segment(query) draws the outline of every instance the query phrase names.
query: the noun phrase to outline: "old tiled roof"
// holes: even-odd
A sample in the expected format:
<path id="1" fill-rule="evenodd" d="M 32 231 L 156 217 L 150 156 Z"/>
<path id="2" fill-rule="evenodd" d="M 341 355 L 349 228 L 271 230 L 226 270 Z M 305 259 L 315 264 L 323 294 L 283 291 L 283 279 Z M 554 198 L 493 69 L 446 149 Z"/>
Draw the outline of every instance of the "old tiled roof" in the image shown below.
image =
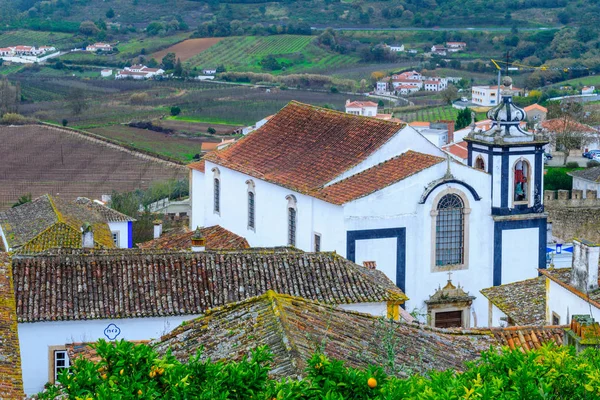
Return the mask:
<path id="1" fill-rule="evenodd" d="M 21 374 L 21 362 L 17 323 L 17 315 L 15 305 L 14 289 L 13 285 L 11 264 L 7 254 L 0 253 L 0 399 L 20 399 L 24 398 L 22 377 Z"/>
<path id="2" fill-rule="evenodd" d="M 572 268 L 551 268 L 549 269 L 540 269 L 539 272 L 558 284 L 584 300 L 589 302 L 596 307 L 600 309 L 600 289 L 596 289 L 587 293 L 582 292 L 571 284 L 571 278 Z"/>
<path id="3" fill-rule="evenodd" d="M 509 347 L 512 350 L 518 349 L 523 352 L 539 349 L 543 345 L 551 341 L 560 347 L 563 343 L 565 326 L 513 326 L 504 328 L 492 328 L 491 330 L 494 336 L 500 345 Z"/>
<path id="4" fill-rule="evenodd" d="M 94 233 L 94 239 L 98 247 L 114 247 L 110 230 L 103 217 L 94 211 L 73 203 L 47 195 L 44 195 L 20 206 L 5 211 L 0 213 L 0 223 L 10 248 L 18 252 L 38 252 L 53 247 L 81 247 L 81 226 L 86 222 L 92 225 Z"/>
<path id="5" fill-rule="evenodd" d="M 515 325 L 533 325 L 540 326 L 545 325 L 546 292 L 545 285 L 545 278 L 542 276 L 526 280 L 492 287 L 481 290 L 481 293 L 510 318 Z"/>
<path id="6" fill-rule="evenodd" d="M 218 225 L 213 226 L 200 229 L 206 240 L 206 248 L 210 250 L 233 249 L 248 249 L 249 245 L 246 239 L 225 229 Z M 160 237 L 137 245 L 142 249 L 167 250 L 191 250 L 191 238 L 195 232 L 185 227 L 181 227 L 170 232 L 166 232 Z"/>
<path id="7" fill-rule="evenodd" d="M 414 121 L 409 123 L 409 125 L 413 127 L 430 127 L 430 122 L 424 121 Z"/>
<path id="8" fill-rule="evenodd" d="M 372 107 L 378 107 L 378 104 L 370 101 L 354 101 L 346 104 L 346 108 L 353 108 Z"/>
<path id="9" fill-rule="evenodd" d="M 548 131 L 560 133 L 566 131 L 580 132 L 587 133 L 597 133 L 596 129 L 588 125 L 583 124 L 572 120 L 560 118 L 546 120 L 541 123 L 542 128 Z"/>
<path id="10" fill-rule="evenodd" d="M 468 155 L 467 142 L 465 141 L 461 141 L 461 142 L 449 144 L 442 147 L 442 150 L 446 151 L 454 155 L 459 158 L 463 159 L 467 159 Z"/>
<path id="11" fill-rule="evenodd" d="M 493 337 L 489 332 L 472 332 L 426 328 L 410 324 L 393 322 L 366 314 L 343 310 L 338 307 L 269 291 L 264 295 L 211 310 L 203 316 L 183 324 L 156 342 L 159 353 L 165 353 L 169 347 L 177 359 L 186 360 L 203 347 L 202 357 L 214 360 L 238 360 L 258 346 L 268 345 L 274 356 L 271 374 L 277 377 L 303 376 L 307 360 L 320 346 L 329 357 L 344 360 L 348 366 L 363 368 L 373 364 L 381 364 L 384 352 L 384 336 L 391 334 L 398 350 L 394 353 L 396 363 L 416 372 L 425 372 L 430 369 L 443 370 L 450 368 L 461 370 L 465 361 L 476 359 L 482 351 L 495 344 Z"/>
<path id="12" fill-rule="evenodd" d="M 205 172 L 205 161 L 203 160 L 200 161 L 188 164 L 187 166 L 188 168 L 197 170 L 203 173 Z"/>
<path id="13" fill-rule="evenodd" d="M 547 113 L 547 108 L 536 103 L 534 104 L 533 104 L 524 108 L 524 109 L 526 112 L 534 110 L 537 110 Z"/>
<path id="14" fill-rule="evenodd" d="M 313 194 L 314 196 L 335 204 L 343 204 L 348 202 L 368 195 L 400 181 L 425 169 L 445 161 L 442 158 L 409 150 L 401 155 L 379 164 L 371 168 L 328 186 Z"/>
<path id="15" fill-rule="evenodd" d="M 591 181 L 600 183 L 600 166 L 589 168 L 573 171 L 569 171 L 568 175 L 579 178 Z"/>
<path id="16" fill-rule="evenodd" d="M 319 189 L 338 176 L 361 162 L 393 137 L 404 126 L 398 123 L 344 113 L 292 101 L 274 116 L 268 123 L 224 150 L 208 153 L 204 159 L 222 166 L 307 194 Z"/>
<path id="17" fill-rule="evenodd" d="M 13 257 L 18 318 L 20 322 L 163 316 L 172 315 L 199 314 L 208 309 L 262 294 L 271 289 L 324 302 L 337 304 L 392 301 L 404 301 L 407 297 L 382 273 L 359 266 L 333 253 L 295 253 L 258 251 L 226 252 L 163 252 L 123 249 L 84 251 L 86 250 L 58 250 L 56 255 L 49 254 Z"/>
<path id="18" fill-rule="evenodd" d="M 79 197 L 76 199 L 76 203 L 96 212 L 103 216 L 106 222 L 124 222 L 135 221 L 135 219 L 129 216 L 119 212 L 105 205 L 89 199 L 85 197 Z"/>

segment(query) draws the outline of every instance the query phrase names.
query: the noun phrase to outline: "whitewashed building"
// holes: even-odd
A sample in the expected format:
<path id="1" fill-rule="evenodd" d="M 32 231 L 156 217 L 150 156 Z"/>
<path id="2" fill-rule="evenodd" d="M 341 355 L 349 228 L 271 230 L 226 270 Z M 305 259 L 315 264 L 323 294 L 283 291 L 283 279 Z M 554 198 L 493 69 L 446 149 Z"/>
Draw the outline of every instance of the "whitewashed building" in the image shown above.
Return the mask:
<path id="1" fill-rule="evenodd" d="M 472 86 L 472 102 L 480 106 L 494 106 L 498 105 L 498 94 L 499 90 L 502 90 L 502 87 L 494 86 Z M 523 89 L 513 87 L 511 83 L 510 89 L 516 95 L 520 95 L 523 93 Z"/>
<path id="2" fill-rule="evenodd" d="M 76 203 L 102 216 L 108 225 L 111 232 L 111 237 L 116 248 L 133 248 L 133 224 L 136 220 L 107 206 L 102 202 L 98 200 L 93 200 L 83 197 L 76 198 Z"/>
<path id="3" fill-rule="evenodd" d="M 459 326 L 485 326 L 488 321 L 488 301 L 478 293 L 483 288 L 538 276 L 538 268 L 545 268 L 546 222 L 541 196 L 543 139 L 518 128 L 520 118 L 526 113 L 512 104 L 512 97 L 508 94 L 493 114 L 493 129 L 468 138 L 468 167 L 457 162 L 412 128 L 403 124 L 350 115 L 292 101 L 262 127 L 227 149 L 207 155 L 204 161 L 190 165 L 192 209 L 191 227 L 219 225 L 247 239 L 251 246 L 274 246 L 291 245 L 306 251 L 333 250 L 356 262 L 374 264 L 408 295 L 407 309 L 427 311 L 426 300 L 448 281 L 447 272 L 453 272 L 452 281 L 476 297 L 469 308 L 471 319 L 458 319 Z M 514 116 L 507 121 L 507 112 Z"/>
<path id="4" fill-rule="evenodd" d="M 582 190 L 583 194 L 583 198 L 587 198 L 587 191 L 590 190 L 596 191 L 596 193 L 600 193 L 600 167 L 594 167 L 581 170 L 577 170 L 569 172 L 568 175 L 573 177 L 572 189 Z"/>
<path id="5" fill-rule="evenodd" d="M 377 113 L 378 104 L 370 101 L 353 101 L 347 100 L 345 107 L 346 113 L 354 115 L 376 117 Z"/>

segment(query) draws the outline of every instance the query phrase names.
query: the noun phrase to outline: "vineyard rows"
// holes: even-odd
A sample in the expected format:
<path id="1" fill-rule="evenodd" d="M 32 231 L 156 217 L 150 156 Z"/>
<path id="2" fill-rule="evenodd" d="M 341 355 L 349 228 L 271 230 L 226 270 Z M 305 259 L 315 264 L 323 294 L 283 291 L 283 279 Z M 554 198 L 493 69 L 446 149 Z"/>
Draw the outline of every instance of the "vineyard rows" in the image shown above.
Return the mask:
<path id="1" fill-rule="evenodd" d="M 408 113 L 395 113 L 395 116 L 403 120 L 408 122 L 417 121 L 424 121 L 433 122 L 441 120 L 456 120 L 459 110 L 454 108 L 450 106 L 446 106 L 442 107 L 439 107 L 423 109 Z"/>
<path id="2" fill-rule="evenodd" d="M 0 34 L 0 47 L 5 47 L 17 45 L 31 45 L 35 46 L 50 45 L 60 48 L 69 48 L 75 42 L 72 34 L 56 32 L 35 31 L 25 30 L 20 30 L 18 31 L 7 31 Z"/>

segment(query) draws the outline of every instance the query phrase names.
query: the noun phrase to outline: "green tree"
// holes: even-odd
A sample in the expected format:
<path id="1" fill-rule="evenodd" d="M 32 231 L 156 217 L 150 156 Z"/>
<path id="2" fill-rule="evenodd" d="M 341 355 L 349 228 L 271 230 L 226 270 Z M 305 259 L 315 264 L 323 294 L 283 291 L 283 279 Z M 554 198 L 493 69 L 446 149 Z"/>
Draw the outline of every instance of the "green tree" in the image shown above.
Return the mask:
<path id="1" fill-rule="evenodd" d="M 163 58 L 161 62 L 162 65 L 165 70 L 173 70 L 175 66 L 176 61 L 176 57 L 175 53 L 169 52 Z"/>
<path id="2" fill-rule="evenodd" d="M 212 127 L 208 127 L 207 131 L 208 133 L 213 135 L 216 134 L 216 130 Z"/>
<path id="3" fill-rule="evenodd" d="M 458 90 L 454 85 L 450 84 L 447 88 L 440 92 L 440 94 L 445 103 L 450 104 L 452 104 L 452 101 L 456 99 L 458 96 Z"/>
<path id="4" fill-rule="evenodd" d="M 180 76 L 180 77 L 184 75 L 184 72 L 182 64 L 180 59 L 178 58 L 177 57 L 177 61 L 174 67 L 174 75 L 176 76 Z"/>
<path id="5" fill-rule="evenodd" d="M 179 115 L 181 111 L 180 107 L 176 106 L 172 106 L 170 110 L 170 114 L 173 116 L 175 116 Z"/>
<path id="6" fill-rule="evenodd" d="M 96 35 L 100 30 L 93 21 L 88 20 L 81 22 L 81 23 L 79 27 L 79 32 L 83 34 L 83 35 L 90 36 Z"/>
<path id="7" fill-rule="evenodd" d="M 472 121 L 471 111 L 472 112 L 467 106 L 465 109 L 459 111 L 457 115 L 456 124 L 456 128 L 457 130 L 462 129 L 470 125 Z"/>
<path id="8" fill-rule="evenodd" d="M 114 10 L 112 9 L 114 8 L 109 8 L 109 10 L 105 13 L 107 14 L 105 14 L 108 19 L 110 19 L 114 18 L 115 14 Z"/>

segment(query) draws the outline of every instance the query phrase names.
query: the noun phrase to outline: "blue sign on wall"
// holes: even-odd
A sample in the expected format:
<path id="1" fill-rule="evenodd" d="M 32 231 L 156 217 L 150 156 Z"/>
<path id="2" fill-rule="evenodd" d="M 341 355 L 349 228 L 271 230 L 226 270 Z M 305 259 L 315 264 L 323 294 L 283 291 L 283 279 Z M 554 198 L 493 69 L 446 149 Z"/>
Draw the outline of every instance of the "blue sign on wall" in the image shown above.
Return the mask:
<path id="1" fill-rule="evenodd" d="M 118 337 L 121 332 L 120 328 L 113 323 L 111 323 L 106 327 L 104 331 L 104 335 L 110 340 L 114 340 Z"/>

